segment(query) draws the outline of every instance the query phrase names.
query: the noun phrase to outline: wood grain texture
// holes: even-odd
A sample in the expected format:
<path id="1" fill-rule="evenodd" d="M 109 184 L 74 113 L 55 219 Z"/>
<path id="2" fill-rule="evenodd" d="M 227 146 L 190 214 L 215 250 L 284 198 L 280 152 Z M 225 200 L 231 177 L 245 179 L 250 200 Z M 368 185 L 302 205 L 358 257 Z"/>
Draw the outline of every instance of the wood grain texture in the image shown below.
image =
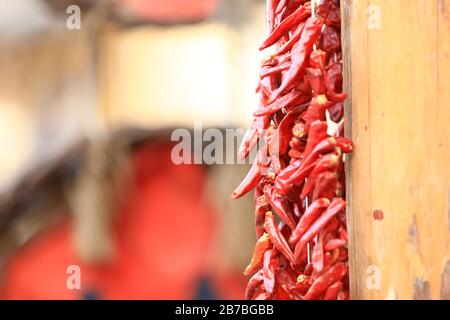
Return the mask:
<path id="1" fill-rule="evenodd" d="M 388 298 L 411 299 L 415 297 L 440 298 L 444 270 L 449 257 L 448 191 L 450 184 L 450 0 L 342 0 L 342 5 L 346 87 L 349 97 L 346 108 L 349 119 L 346 130 L 355 142 L 356 150 L 347 162 L 348 170 L 348 206 L 351 291 L 352 299 L 384 299 Z M 379 29 L 368 28 L 368 19 L 373 18 L 368 12 L 369 5 L 379 9 L 380 17 Z M 384 214 L 384 220 L 375 220 L 372 213 L 380 209 Z M 381 283 L 372 282 L 378 269 Z M 417 286 L 418 280 L 428 285 Z M 420 292 L 422 287 L 426 288 L 426 292 Z"/>

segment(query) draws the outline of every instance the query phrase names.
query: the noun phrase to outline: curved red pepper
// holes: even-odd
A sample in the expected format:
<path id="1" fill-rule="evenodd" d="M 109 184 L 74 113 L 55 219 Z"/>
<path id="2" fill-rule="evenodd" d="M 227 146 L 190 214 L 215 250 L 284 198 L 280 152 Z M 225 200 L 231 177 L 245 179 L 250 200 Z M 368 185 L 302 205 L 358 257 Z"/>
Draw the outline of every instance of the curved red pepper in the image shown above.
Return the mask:
<path id="1" fill-rule="evenodd" d="M 238 157 L 241 159 L 247 158 L 250 152 L 255 146 L 258 142 L 261 137 L 263 132 L 269 125 L 270 121 L 270 117 L 255 117 L 249 127 L 245 133 L 240 145 L 238 153 Z"/>
<path id="2" fill-rule="evenodd" d="M 303 200 L 311 193 L 316 185 L 317 178 L 321 173 L 329 171 L 332 172 L 336 171 L 340 162 L 339 161 L 339 156 L 332 154 L 328 154 L 321 157 L 310 174 L 302 190 L 301 197 Z"/>
<path id="3" fill-rule="evenodd" d="M 340 291 L 337 297 L 337 300 L 349 300 L 350 296 L 348 288 L 347 290 Z"/>
<path id="4" fill-rule="evenodd" d="M 327 132 L 328 127 L 326 122 L 324 121 L 316 120 L 311 123 L 308 134 L 308 140 L 305 148 L 304 155 L 305 158 L 309 156 L 309 155 L 319 142 L 328 137 Z"/>
<path id="5" fill-rule="evenodd" d="M 247 285 L 245 293 L 245 299 L 248 300 L 252 298 L 255 293 L 256 290 L 263 282 L 264 281 L 263 270 L 260 270 L 251 277 Z"/>
<path id="6" fill-rule="evenodd" d="M 321 30 L 324 20 L 322 17 L 309 17 L 305 24 L 304 31 L 302 32 L 300 40 L 293 46 L 291 55 L 292 64 L 279 88 L 272 94 L 271 99 L 273 101 L 284 91 L 293 85 L 301 76 L 305 70 L 306 65 L 307 67 L 308 58 L 313 49 L 313 47 L 321 34 Z"/>
<path id="7" fill-rule="evenodd" d="M 327 25 L 335 27 L 340 28 L 341 24 L 341 18 L 340 7 L 334 4 L 332 5 L 327 17 L 326 22 Z"/>
<path id="8" fill-rule="evenodd" d="M 271 151 L 276 154 L 283 155 L 288 152 L 289 145 L 292 135 L 292 129 L 299 114 L 301 110 L 298 110 L 298 108 L 293 108 L 295 109 L 289 111 L 280 123 L 276 131 L 273 136 L 272 140 Z"/>
<path id="9" fill-rule="evenodd" d="M 295 27 L 302 21 L 309 17 L 310 13 L 310 9 L 311 9 L 309 4 L 304 4 L 306 5 L 301 6 L 295 11 L 290 15 L 283 20 L 273 31 L 262 44 L 259 49 L 262 50 L 274 44 L 282 37 L 286 34 L 286 32 Z"/>
<path id="10" fill-rule="evenodd" d="M 306 157 L 305 158 L 302 164 L 302 166 L 308 166 L 312 164 L 316 160 L 319 155 L 332 151 L 336 145 L 336 139 L 333 137 L 328 137 L 320 142 L 316 145 L 311 153 Z M 296 170 L 301 170 L 301 168 L 300 168 Z"/>
<path id="11" fill-rule="evenodd" d="M 280 197 L 274 193 L 271 186 L 267 186 L 266 190 L 266 194 L 269 200 L 270 205 L 275 212 L 280 218 L 289 228 L 294 229 L 295 225 L 294 215 L 292 209 L 288 200 L 284 197 Z"/>
<path id="12" fill-rule="evenodd" d="M 281 72 L 289 69 L 291 65 L 291 62 L 284 62 L 284 63 L 268 68 L 262 68 L 260 72 L 260 78 L 262 79 L 266 77 L 274 75 Z"/>
<path id="13" fill-rule="evenodd" d="M 232 196 L 233 199 L 237 199 L 243 196 L 250 191 L 255 188 L 264 176 L 264 174 L 270 163 L 270 159 L 267 156 L 267 148 L 264 148 L 260 150 L 259 149 L 257 157 L 254 162 L 248 173 L 238 187 L 233 191 Z"/>
<path id="14" fill-rule="evenodd" d="M 344 200 L 340 198 L 335 198 L 330 204 L 324 213 L 314 221 L 306 232 L 302 235 L 300 239 L 297 243 L 295 247 L 294 254 L 294 264 L 297 264 L 300 260 L 301 254 L 306 244 L 324 228 L 336 214 L 345 209 L 346 204 Z"/>
<path id="15" fill-rule="evenodd" d="M 344 247 L 347 243 L 347 241 L 343 239 L 330 239 L 325 245 L 324 250 L 327 251 L 332 251 L 338 248 Z"/>
<path id="16" fill-rule="evenodd" d="M 244 275 L 249 275 L 257 271 L 262 267 L 264 258 L 264 253 L 271 247 L 271 243 L 269 237 L 265 232 L 258 240 L 254 248 L 253 255 L 250 263 L 246 268 L 244 272 Z"/>
<path id="17" fill-rule="evenodd" d="M 290 50 L 293 46 L 300 38 L 305 26 L 305 22 L 301 22 L 297 27 L 294 32 L 290 39 L 281 47 L 273 54 L 270 56 L 275 57 L 284 54 Z"/>
<path id="18" fill-rule="evenodd" d="M 275 101 L 269 105 L 265 108 L 257 110 L 254 114 L 254 116 L 258 117 L 259 116 L 270 115 L 284 108 L 286 108 L 292 105 L 292 103 L 297 101 L 297 99 L 303 95 L 300 91 L 296 90 L 294 90 L 289 93 L 285 95 L 281 98 Z"/>
<path id="19" fill-rule="evenodd" d="M 274 246 L 291 262 L 293 261 L 293 255 L 292 251 L 287 242 L 276 225 L 272 212 L 266 212 L 266 218 L 264 227 L 270 238 Z"/>
<path id="20" fill-rule="evenodd" d="M 325 293 L 324 298 L 324 300 L 336 300 L 338 296 L 339 293 L 343 287 L 343 285 L 342 281 L 336 281 L 336 282 L 329 286 Z"/>
<path id="21" fill-rule="evenodd" d="M 275 250 L 268 250 L 264 252 L 263 261 L 263 266 L 264 286 L 267 293 L 273 293 L 275 285 L 276 280 L 275 275 L 277 265 L 278 257 Z"/>
<path id="22" fill-rule="evenodd" d="M 265 230 L 264 231 L 265 213 L 270 210 L 270 205 L 266 195 L 262 193 L 262 195 L 258 197 L 255 201 L 255 223 L 256 235 L 258 239 L 263 235 Z"/>
<path id="23" fill-rule="evenodd" d="M 326 111 L 332 104 L 333 103 L 329 101 L 325 95 L 318 95 L 320 96 L 315 96 L 312 100 L 306 112 L 302 117 L 305 121 L 307 130 L 309 133 L 309 129 L 312 123 L 317 120 L 324 121 L 326 120 Z"/>
<path id="24" fill-rule="evenodd" d="M 318 235 L 316 243 L 313 248 L 311 256 L 311 261 L 315 272 L 319 273 L 323 270 L 324 266 L 324 260 L 323 239 L 323 232 L 322 232 Z"/>
<path id="25" fill-rule="evenodd" d="M 337 263 L 321 276 L 315 280 L 303 298 L 305 300 L 317 299 L 329 288 L 331 284 L 342 279 L 347 272 L 347 267 L 342 263 Z"/>
<path id="26" fill-rule="evenodd" d="M 266 17 L 267 29 L 267 33 L 269 34 L 274 30 L 275 22 L 275 13 L 277 6 L 277 4 L 275 0 L 270 0 L 266 1 Z"/>
<path id="27" fill-rule="evenodd" d="M 296 227 L 292 233 L 291 237 L 289 240 L 290 244 L 295 245 L 298 241 L 308 229 L 315 220 L 329 207 L 330 203 L 329 199 L 319 199 L 315 201 L 308 207 L 298 223 Z"/>
<path id="28" fill-rule="evenodd" d="M 337 72 L 333 70 L 339 65 L 335 63 L 327 72 L 326 67 L 326 53 L 321 50 L 316 50 L 311 54 L 310 58 L 310 62 L 311 66 L 320 70 L 323 76 L 323 84 L 325 87 L 327 96 L 331 101 L 336 102 L 341 102 L 345 100 L 348 94 L 344 93 L 339 93 L 335 92 L 336 88 L 336 85 L 338 81 L 338 76 L 342 77 L 342 70 Z"/>
<path id="29" fill-rule="evenodd" d="M 338 181 L 336 173 L 327 171 L 319 174 L 316 179 L 315 187 L 312 198 L 313 200 L 321 198 L 326 198 L 330 200 L 336 196 L 336 189 Z"/>
<path id="30" fill-rule="evenodd" d="M 300 160 L 297 160 L 289 166 L 282 171 L 280 173 L 276 178 L 275 183 L 275 189 L 278 194 L 282 195 L 286 195 L 291 187 L 298 182 L 306 178 L 313 169 L 316 164 L 313 163 L 308 166 L 304 166 Z"/>
<path id="31" fill-rule="evenodd" d="M 327 92 L 327 88 L 325 84 L 325 80 L 324 75 L 320 69 L 314 68 L 306 68 L 306 73 L 305 78 L 310 84 L 312 91 L 313 95 L 317 96 L 318 95 L 325 95 Z"/>
<path id="32" fill-rule="evenodd" d="M 286 6 L 288 1 L 289 0 L 280 0 L 280 1 L 276 7 L 275 13 L 278 14 L 280 14 Z"/>
<path id="33" fill-rule="evenodd" d="M 342 152 L 347 153 L 349 153 L 353 151 L 354 149 L 354 145 L 352 141 L 346 138 L 342 137 L 336 137 L 336 145 L 340 148 Z"/>
<path id="34" fill-rule="evenodd" d="M 321 42 L 321 46 L 324 50 L 325 52 L 330 53 L 334 53 L 334 52 L 339 50 L 341 46 L 340 37 L 337 31 L 334 27 L 327 25 L 326 26 L 323 30 L 323 32 Z"/>

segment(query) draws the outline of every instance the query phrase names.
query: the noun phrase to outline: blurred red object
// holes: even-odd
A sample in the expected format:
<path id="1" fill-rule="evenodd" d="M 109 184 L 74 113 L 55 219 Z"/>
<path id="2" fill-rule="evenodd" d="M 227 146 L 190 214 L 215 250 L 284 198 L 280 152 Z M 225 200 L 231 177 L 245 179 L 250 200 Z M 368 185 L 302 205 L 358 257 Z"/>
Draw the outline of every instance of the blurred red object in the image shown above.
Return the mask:
<path id="1" fill-rule="evenodd" d="M 218 6 L 219 0 L 136 0 L 115 0 L 116 11 L 125 11 L 126 15 L 131 15 L 141 20 L 164 23 L 177 22 L 197 21 L 202 20 L 210 16 Z"/>
<path id="2" fill-rule="evenodd" d="M 10 260 L 6 267 L 0 292 L 0 299 L 81 299 L 92 296 L 101 299 L 195 299 L 196 281 L 207 273 L 208 255 L 210 251 L 216 223 L 214 219 L 213 209 L 205 200 L 203 194 L 206 178 L 205 172 L 201 167 L 192 165 L 175 166 L 170 159 L 171 145 L 142 146 L 133 156 L 133 166 L 136 178 L 135 187 L 130 189 L 124 205 L 120 209 L 120 218 L 116 226 L 116 260 L 106 265 L 86 265 L 79 259 L 73 249 L 70 222 L 41 234 L 21 248 Z M 81 271 L 81 290 L 72 290 L 67 287 L 66 282 L 69 275 L 65 272 L 70 265 L 78 265 Z"/>

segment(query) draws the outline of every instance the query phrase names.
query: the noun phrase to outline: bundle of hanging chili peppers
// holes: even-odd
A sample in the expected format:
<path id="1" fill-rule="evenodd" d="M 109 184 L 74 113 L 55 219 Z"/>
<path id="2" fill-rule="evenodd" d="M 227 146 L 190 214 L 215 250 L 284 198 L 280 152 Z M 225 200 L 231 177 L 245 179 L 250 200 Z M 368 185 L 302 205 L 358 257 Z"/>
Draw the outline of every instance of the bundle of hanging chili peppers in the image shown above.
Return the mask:
<path id="1" fill-rule="evenodd" d="M 243 274 L 251 275 L 245 295 L 246 299 L 349 299 L 348 260 L 345 203 L 345 176 L 343 155 L 353 150 L 353 143 L 344 137 L 343 106 L 346 94 L 342 92 L 342 56 L 340 38 L 340 0 L 267 0 L 266 12 L 268 35 L 259 50 L 274 46 L 273 51 L 262 63 L 258 88 L 260 106 L 254 114 L 254 118 L 242 141 L 239 152 L 240 158 L 246 158 L 260 139 L 265 145 L 257 151 L 256 159 L 248 174 L 231 196 L 236 199 L 254 189 L 255 218 L 257 241 L 251 261 Z"/>

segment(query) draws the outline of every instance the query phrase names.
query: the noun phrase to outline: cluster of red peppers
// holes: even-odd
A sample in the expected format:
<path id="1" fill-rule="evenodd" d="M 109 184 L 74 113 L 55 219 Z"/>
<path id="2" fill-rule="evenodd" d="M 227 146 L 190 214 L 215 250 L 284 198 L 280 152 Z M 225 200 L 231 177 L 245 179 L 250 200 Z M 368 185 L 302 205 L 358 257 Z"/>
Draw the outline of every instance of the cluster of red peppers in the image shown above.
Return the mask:
<path id="1" fill-rule="evenodd" d="M 312 299 L 347 300 L 349 296 L 346 218 L 344 154 L 353 151 L 353 143 L 344 137 L 343 105 L 346 95 L 343 91 L 340 4 L 339 0 L 267 0 L 266 13 L 268 36 L 259 49 L 273 48 L 273 52 L 262 63 L 258 88 L 260 105 L 249 128 L 244 136 L 239 152 L 240 158 L 246 158 L 259 141 L 264 141 L 264 146 L 257 151 L 256 158 L 247 176 L 232 194 L 232 198 L 239 198 L 255 188 L 255 218 L 257 241 L 251 261 L 244 273 L 251 276 L 245 294 L 246 299 Z"/>

